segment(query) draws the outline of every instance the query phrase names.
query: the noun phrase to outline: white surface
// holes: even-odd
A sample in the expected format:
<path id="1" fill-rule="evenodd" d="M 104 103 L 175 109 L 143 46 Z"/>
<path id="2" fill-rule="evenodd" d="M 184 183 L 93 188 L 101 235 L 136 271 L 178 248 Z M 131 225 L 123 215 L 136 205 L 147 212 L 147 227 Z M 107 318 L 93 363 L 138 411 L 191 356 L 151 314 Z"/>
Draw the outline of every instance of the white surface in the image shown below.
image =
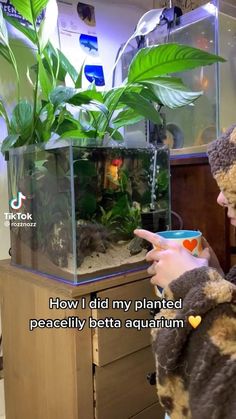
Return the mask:
<path id="1" fill-rule="evenodd" d="M 2 259 L 7 258 L 10 245 L 9 230 L 8 228 L 4 226 L 4 212 L 8 211 L 7 184 L 6 169 L 6 165 L 2 155 L 0 155 L 0 259 Z M 0 131 L 2 134 L 2 127 L 0 123 Z"/>
<path id="2" fill-rule="evenodd" d="M 10 241 L 9 228 L 4 226 L 4 212 L 9 212 L 8 203 L 8 195 L 7 176 L 6 163 L 1 152 L 0 153 L 0 260 L 9 257 L 8 253 L 10 245 Z M 0 58 L 0 83 L 1 89 L 0 96 L 10 109 L 15 105 L 16 89 L 15 78 L 16 80 L 15 74 L 11 66 L 2 58 Z M 14 51 L 18 61 L 22 63 L 19 69 L 21 82 L 21 98 L 30 99 L 32 94 L 32 89 L 26 77 L 27 65 L 31 65 L 33 62 L 33 51 L 19 44 L 17 46 L 14 42 Z M 7 134 L 5 124 L 2 118 L 0 116 L 0 144 Z"/>

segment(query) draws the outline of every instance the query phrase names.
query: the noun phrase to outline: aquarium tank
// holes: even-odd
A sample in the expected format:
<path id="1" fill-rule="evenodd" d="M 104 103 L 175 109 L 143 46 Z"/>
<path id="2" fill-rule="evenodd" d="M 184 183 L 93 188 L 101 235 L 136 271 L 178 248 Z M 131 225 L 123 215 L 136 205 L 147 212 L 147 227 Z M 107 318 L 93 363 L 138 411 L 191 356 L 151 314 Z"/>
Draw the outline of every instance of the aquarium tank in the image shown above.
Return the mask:
<path id="1" fill-rule="evenodd" d="M 91 140 L 89 145 L 81 147 L 70 141 L 57 142 L 56 145 L 46 144 L 25 146 L 9 150 L 8 158 L 8 171 L 10 206 L 9 214 L 11 230 L 11 251 L 12 263 L 53 277 L 74 284 L 101 279 L 137 270 L 146 267 L 145 258 L 147 243 L 133 236 L 133 230 L 139 226 L 154 231 L 166 230 L 170 226 L 169 189 L 169 154 L 167 146 L 155 147 L 151 145 L 145 148 L 111 147 L 100 147 Z"/>
<path id="2" fill-rule="evenodd" d="M 179 17 L 169 28 L 166 24 L 159 26 L 146 36 L 144 45 L 153 45 L 169 43 L 179 43 L 199 48 L 211 53 L 219 54 L 227 60 L 222 67 L 217 64 L 206 67 L 201 67 L 189 72 L 177 73 L 191 90 L 203 91 L 203 95 L 192 105 L 174 110 L 163 107 L 162 112 L 165 120 L 166 128 L 165 136 L 159 132 L 159 127 L 147 122 L 141 122 L 125 129 L 128 144 L 133 143 L 133 139 L 138 137 L 140 142 L 150 142 L 158 140 L 169 146 L 172 155 L 186 156 L 206 153 L 207 144 L 216 138 L 235 121 L 236 71 L 236 5 L 233 0 L 224 1 L 215 0 Z M 122 73 L 123 79 L 126 77 L 128 66 L 136 50 L 133 48 L 122 56 Z"/>

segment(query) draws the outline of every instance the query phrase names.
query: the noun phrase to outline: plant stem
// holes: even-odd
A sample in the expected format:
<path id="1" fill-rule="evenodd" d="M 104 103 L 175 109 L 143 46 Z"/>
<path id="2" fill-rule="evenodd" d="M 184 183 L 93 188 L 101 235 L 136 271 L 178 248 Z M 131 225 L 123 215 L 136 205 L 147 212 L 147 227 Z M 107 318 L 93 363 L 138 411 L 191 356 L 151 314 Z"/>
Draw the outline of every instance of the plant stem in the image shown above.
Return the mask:
<path id="1" fill-rule="evenodd" d="M 6 108 L 3 101 L 0 98 L 0 105 L 3 105 L 0 108 L 0 114 L 4 119 L 5 120 L 7 127 L 7 131 L 9 135 L 10 133 L 10 123 L 6 109 Z"/>
<path id="2" fill-rule="evenodd" d="M 125 88 L 121 88 L 121 91 L 117 100 L 110 109 L 109 108 L 108 106 L 107 106 L 109 110 L 109 115 L 108 116 L 105 121 L 105 125 L 103 122 L 101 131 L 105 133 L 115 111 L 118 104 L 120 100 L 120 99 L 129 86 L 129 84 L 128 84 L 123 87 Z"/>
<path id="3" fill-rule="evenodd" d="M 12 62 L 16 75 L 17 81 L 17 97 L 19 103 L 20 100 L 20 81 L 18 69 L 15 57 L 13 52 L 10 46 L 8 45 L 9 52 Z"/>
<path id="4" fill-rule="evenodd" d="M 36 79 L 34 91 L 33 100 L 33 120 L 31 138 L 30 136 L 29 144 L 32 143 L 32 138 L 35 132 L 35 128 L 37 120 L 36 116 L 37 114 L 37 104 L 38 98 L 39 80 L 39 64 L 38 62 L 36 73 Z M 33 24 L 33 25 L 36 37 L 36 42 L 38 53 L 38 55 L 41 55 L 41 51 L 40 44 L 37 31 L 36 22 L 34 19 Z"/>

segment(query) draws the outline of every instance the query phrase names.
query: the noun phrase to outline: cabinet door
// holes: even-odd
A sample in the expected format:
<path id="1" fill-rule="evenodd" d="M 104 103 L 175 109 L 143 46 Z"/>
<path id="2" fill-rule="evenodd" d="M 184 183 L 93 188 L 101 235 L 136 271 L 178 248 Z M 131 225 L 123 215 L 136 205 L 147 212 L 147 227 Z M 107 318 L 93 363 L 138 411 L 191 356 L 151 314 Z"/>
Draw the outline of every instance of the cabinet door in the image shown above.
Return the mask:
<path id="1" fill-rule="evenodd" d="M 149 300 L 155 300 L 156 298 L 154 291 L 154 287 L 150 284 L 149 278 L 125 285 L 116 287 L 97 293 L 96 298 L 103 300 L 108 299 L 109 308 L 106 309 L 102 308 L 92 310 L 92 317 L 98 320 L 99 319 L 112 318 L 121 320 L 122 324 L 122 327 L 118 329 L 105 327 L 94 329 L 93 336 L 93 362 L 99 366 L 105 365 L 113 361 L 150 345 L 150 328 L 138 330 L 134 328 L 128 328 L 124 327 L 125 321 L 127 319 L 145 319 L 152 318 L 148 309 L 142 309 L 138 311 L 134 311 L 134 301 L 142 300 L 145 298 Z M 131 301 L 130 309 L 127 311 L 112 308 L 112 303 L 117 300 Z"/>
<path id="2" fill-rule="evenodd" d="M 146 377 L 148 372 L 154 371 L 154 358 L 150 347 L 138 351 L 130 355 L 102 367 L 95 367 L 95 374 L 94 378 L 96 419 L 128 419 L 136 415 L 143 410 L 148 408 L 153 404 L 157 402 L 156 387 L 150 385 Z M 161 410 L 157 408 L 155 419 L 162 419 L 163 415 Z M 152 419 L 147 415 L 144 419 Z"/>
<path id="3" fill-rule="evenodd" d="M 164 419 L 165 412 L 159 404 L 160 403 L 156 403 L 154 404 L 136 415 L 131 417 L 130 419 Z"/>

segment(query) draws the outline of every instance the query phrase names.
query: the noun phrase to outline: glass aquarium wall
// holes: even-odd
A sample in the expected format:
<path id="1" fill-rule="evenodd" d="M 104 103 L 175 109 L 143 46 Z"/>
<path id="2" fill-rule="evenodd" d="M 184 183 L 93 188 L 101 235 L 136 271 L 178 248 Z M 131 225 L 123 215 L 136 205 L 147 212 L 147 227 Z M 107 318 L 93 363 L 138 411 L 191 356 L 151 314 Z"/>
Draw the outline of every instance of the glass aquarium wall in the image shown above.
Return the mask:
<path id="1" fill-rule="evenodd" d="M 166 135 L 161 137 L 161 141 L 169 146 L 172 154 L 188 154 L 201 153 L 206 151 L 206 145 L 214 139 L 231 124 L 235 122 L 236 71 L 236 5 L 231 5 L 227 2 L 214 0 L 180 17 L 171 29 L 167 29 L 167 25 L 159 26 L 153 32 L 146 36 L 146 45 L 153 45 L 167 43 L 175 43 L 184 44 L 199 48 L 211 53 L 219 54 L 225 58 L 226 62 L 196 69 L 189 72 L 177 73 L 190 89 L 204 93 L 193 105 L 175 109 L 162 108 L 166 125 Z M 158 128 L 153 129 L 152 123 L 149 128 L 143 123 L 142 129 L 138 128 L 145 138 L 151 141 L 156 138 L 160 141 L 160 137 Z M 122 62 L 123 72 L 125 78 L 128 63 L 134 55 L 134 51 L 128 51 Z M 129 129 L 128 136 L 132 137 L 132 130 L 137 130 L 135 126 Z"/>
<path id="2" fill-rule="evenodd" d="M 169 202 L 169 153 L 166 147 L 131 148 L 86 146 L 82 147 L 65 143 L 55 147 L 31 146 L 12 149 L 9 154 L 8 163 L 9 195 L 10 203 L 11 251 L 12 263 L 76 284 L 137 270 L 145 266 L 146 242 L 134 237 L 133 230 L 140 226 L 155 231 L 166 230 L 169 226 L 170 215 Z"/>
<path id="3" fill-rule="evenodd" d="M 171 149 L 188 149 L 194 146 L 197 150 L 201 150 L 203 145 L 216 138 L 218 126 L 218 112 L 217 69 L 217 65 L 213 65 L 195 69 L 190 72 L 185 72 L 178 74 L 183 79 L 185 84 L 193 91 L 202 91 L 203 95 L 191 106 L 187 106 L 176 109 L 165 109 L 166 127 L 167 135 L 164 141 Z M 167 43 L 165 42 L 191 45 L 211 53 L 217 53 L 217 34 L 215 30 L 217 15 L 217 9 L 210 3 L 182 16 L 178 25 L 172 30 L 164 34 L 164 37 L 160 38 L 158 29 L 148 37 L 148 44 Z"/>
<path id="4" fill-rule="evenodd" d="M 219 120 L 220 131 L 223 131 L 232 124 L 236 122 L 235 102 L 236 94 L 236 0 L 230 0 L 226 1 L 219 1 L 219 54 L 226 58 L 227 61 L 219 67 Z"/>

